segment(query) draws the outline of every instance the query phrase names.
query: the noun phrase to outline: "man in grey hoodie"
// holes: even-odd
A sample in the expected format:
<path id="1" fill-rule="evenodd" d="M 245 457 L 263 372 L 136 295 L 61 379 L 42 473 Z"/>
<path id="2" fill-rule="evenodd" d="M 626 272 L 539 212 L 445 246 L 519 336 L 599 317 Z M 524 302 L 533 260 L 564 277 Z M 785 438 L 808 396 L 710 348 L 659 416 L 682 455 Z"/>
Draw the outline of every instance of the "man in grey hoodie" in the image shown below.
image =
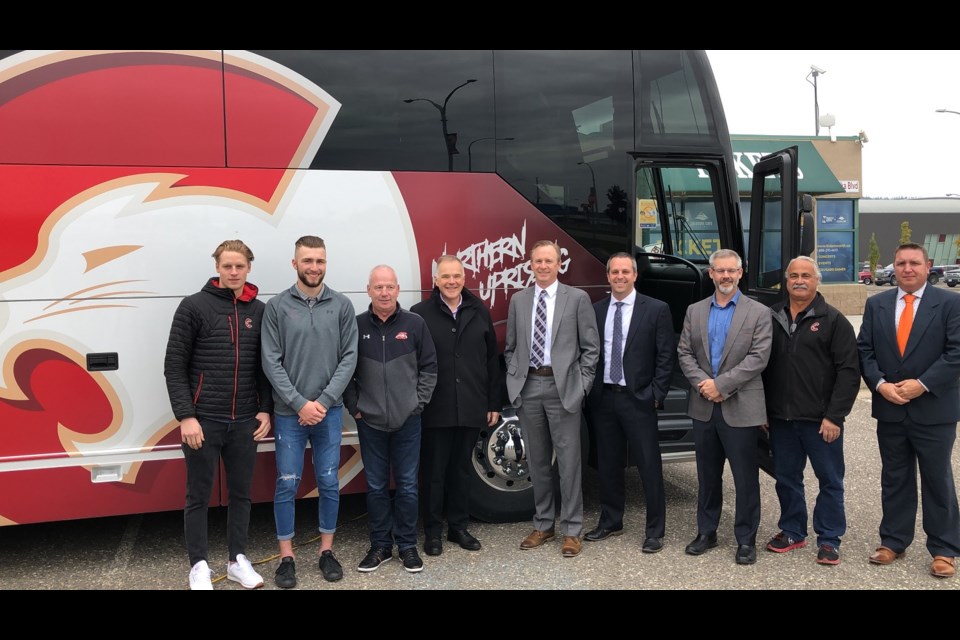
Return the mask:
<path id="1" fill-rule="evenodd" d="M 302 236 L 296 243 L 292 263 L 299 280 L 289 289 L 268 300 L 262 330 L 262 361 L 265 374 L 272 384 L 274 396 L 277 476 L 274 509 L 281 561 L 275 576 L 276 584 L 283 589 L 296 586 L 295 561 L 292 542 L 295 532 L 295 502 L 303 468 L 306 445 L 310 441 L 319 499 L 319 528 L 321 535 L 319 567 L 326 581 L 342 579 L 342 568 L 332 551 L 339 506 L 339 469 L 342 426 L 342 394 L 356 367 L 358 334 L 353 305 L 345 296 L 324 285 L 326 254 L 324 240 L 315 236 Z"/>

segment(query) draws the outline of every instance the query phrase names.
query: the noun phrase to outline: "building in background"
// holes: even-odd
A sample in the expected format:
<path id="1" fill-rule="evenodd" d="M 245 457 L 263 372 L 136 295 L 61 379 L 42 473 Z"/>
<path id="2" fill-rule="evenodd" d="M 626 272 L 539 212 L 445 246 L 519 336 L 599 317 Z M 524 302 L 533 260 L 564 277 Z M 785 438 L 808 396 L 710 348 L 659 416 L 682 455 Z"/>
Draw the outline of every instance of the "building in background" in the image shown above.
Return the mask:
<path id="1" fill-rule="evenodd" d="M 900 240 L 902 222 L 908 222 L 911 232 L 911 241 L 924 245 L 934 265 L 951 265 L 960 263 L 958 256 L 958 243 L 960 236 L 960 197 L 939 197 L 935 198 L 894 199 L 861 199 L 859 205 L 860 215 L 859 254 L 863 260 L 868 260 L 870 236 L 875 235 L 878 244 L 880 256 L 878 264 L 886 265 L 892 262 L 895 250 Z"/>

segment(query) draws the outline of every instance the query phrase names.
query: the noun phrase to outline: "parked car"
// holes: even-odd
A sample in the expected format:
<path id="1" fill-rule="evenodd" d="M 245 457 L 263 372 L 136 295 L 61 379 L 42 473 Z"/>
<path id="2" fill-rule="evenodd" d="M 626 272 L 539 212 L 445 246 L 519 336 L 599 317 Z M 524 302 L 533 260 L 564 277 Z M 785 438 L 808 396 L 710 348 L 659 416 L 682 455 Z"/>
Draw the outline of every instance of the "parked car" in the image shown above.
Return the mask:
<path id="1" fill-rule="evenodd" d="M 892 263 L 884 267 L 878 267 L 875 272 L 873 277 L 873 281 L 877 286 L 881 286 L 885 284 L 889 284 L 892 286 L 896 286 L 896 280 Z"/>
<path id="2" fill-rule="evenodd" d="M 944 280 L 948 287 L 954 287 L 960 284 L 960 268 L 955 267 L 950 270 L 946 271 L 944 275 Z"/>
<path id="3" fill-rule="evenodd" d="M 873 275 L 869 269 L 869 266 L 860 271 L 859 276 L 859 281 L 863 284 L 868 285 L 872 284 L 873 280 Z"/>

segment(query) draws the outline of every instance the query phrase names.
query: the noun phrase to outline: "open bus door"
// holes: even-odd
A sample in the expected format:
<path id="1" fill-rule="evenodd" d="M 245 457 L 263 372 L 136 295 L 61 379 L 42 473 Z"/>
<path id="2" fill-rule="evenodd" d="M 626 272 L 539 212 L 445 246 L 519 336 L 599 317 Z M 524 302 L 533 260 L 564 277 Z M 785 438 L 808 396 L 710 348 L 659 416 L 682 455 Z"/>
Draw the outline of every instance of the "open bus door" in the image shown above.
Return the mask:
<path id="1" fill-rule="evenodd" d="M 802 204 L 798 201 L 797 185 L 798 149 L 794 146 L 761 158 L 754 168 L 749 215 L 749 234 L 745 294 L 769 306 L 781 300 L 786 293 L 783 286 L 786 268 L 791 260 L 798 255 L 810 255 L 814 249 L 812 208 L 810 195 L 804 195 Z M 761 467 L 772 475 L 773 463 L 767 436 L 761 433 L 758 449 Z"/>

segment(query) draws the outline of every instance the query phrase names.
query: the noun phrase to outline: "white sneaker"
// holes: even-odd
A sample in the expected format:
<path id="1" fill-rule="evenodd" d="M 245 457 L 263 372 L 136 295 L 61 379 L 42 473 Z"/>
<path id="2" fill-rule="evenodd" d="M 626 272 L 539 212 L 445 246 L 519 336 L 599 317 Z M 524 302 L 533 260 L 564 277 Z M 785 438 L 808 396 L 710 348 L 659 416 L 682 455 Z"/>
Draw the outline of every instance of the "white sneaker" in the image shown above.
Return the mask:
<path id="1" fill-rule="evenodd" d="M 238 554 L 235 563 L 228 563 L 227 572 L 227 578 L 233 581 L 240 583 L 244 588 L 251 589 L 262 587 L 264 583 L 263 579 L 253 568 L 251 564 L 244 554 Z"/>
<path id="2" fill-rule="evenodd" d="M 211 578 L 212 573 L 206 561 L 201 560 L 192 567 L 189 576 L 190 590 L 213 590 Z"/>

